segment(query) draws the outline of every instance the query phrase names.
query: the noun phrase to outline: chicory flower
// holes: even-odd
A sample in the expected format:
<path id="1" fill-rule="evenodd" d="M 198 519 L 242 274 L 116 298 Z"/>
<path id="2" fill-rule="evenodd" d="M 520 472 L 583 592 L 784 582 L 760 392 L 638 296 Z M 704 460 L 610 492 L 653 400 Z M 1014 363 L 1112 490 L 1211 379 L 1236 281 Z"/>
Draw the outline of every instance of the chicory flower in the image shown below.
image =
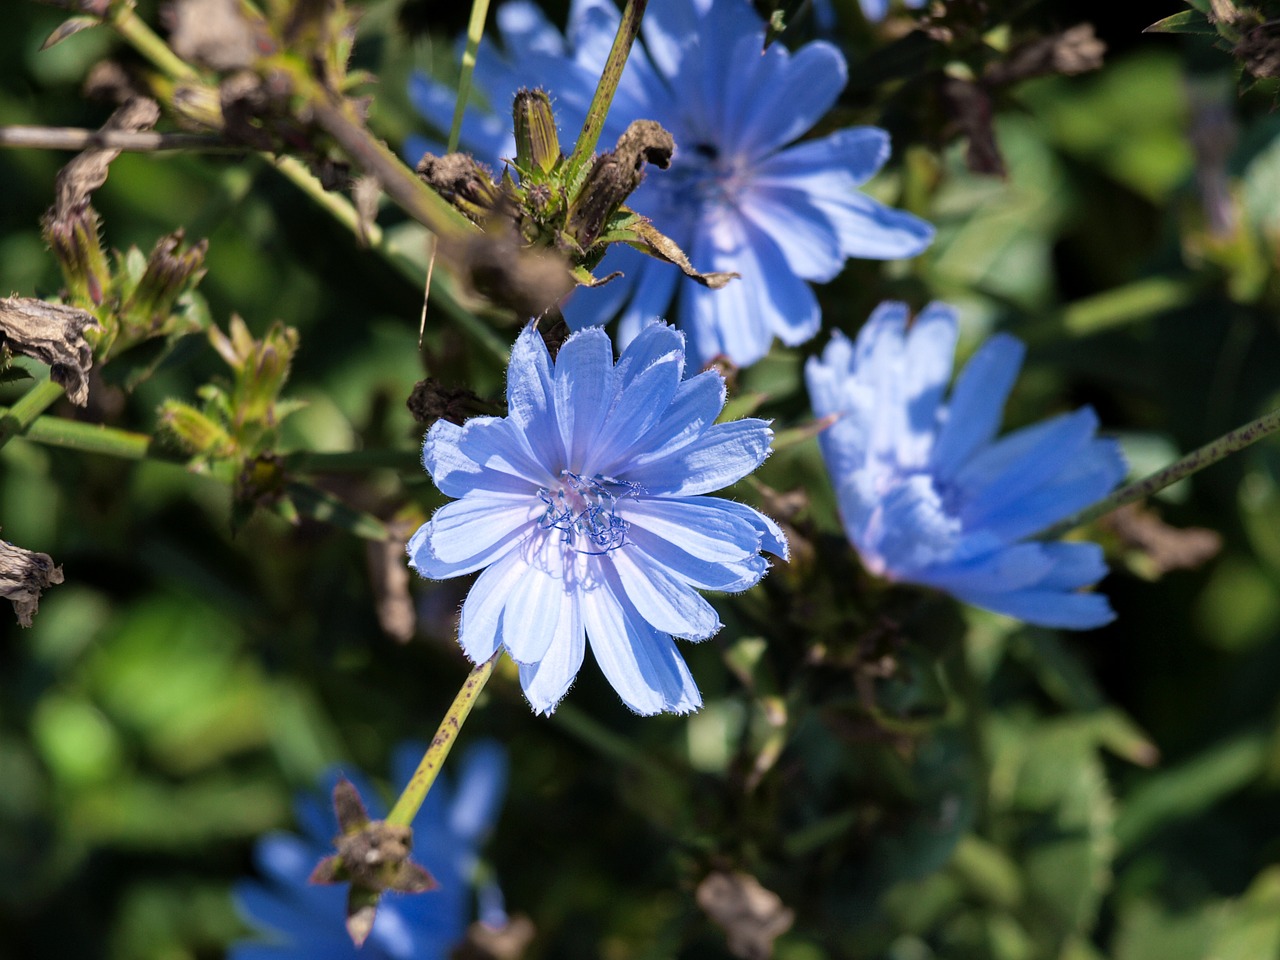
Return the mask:
<path id="1" fill-rule="evenodd" d="M 689 336 L 691 357 L 701 366 L 720 354 L 743 367 L 763 357 L 775 336 L 788 346 L 802 343 L 818 333 L 821 312 L 809 283 L 834 279 L 848 258 L 893 259 L 914 256 L 931 242 L 934 228 L 916 217 L 877 202 L 858 189 L 882 167 L 890 153 L 888 134 L 875 127 L 853 127 L 797 143 L 830 109 L 847 82 L 844 56 L 829 42 L 812 42 L 791 53 L 779 42 L 764 48 L 765 25 L 747 0 L 651 0 L 642 23 L 643 44 L 633 47 L 600 141 L 611 144 L 634 119 L 656 120 L 673 135 L 678 149 L 667 172 L 653 171 L 628 202 L 685 251 L 698 270 L 742 275 L 718 291 L 698 285 L 672 266 L 616 244 L 597 268 L 598 277 L 619 269 L 624 275 L 596 289 L 579 288 L 564 306 L 565 318 L 575 330 L 620 316 L 619 341 L 625 345 L 650 318 L 673 318 Z M 519 86 L 543 85 L 553 94 L 565 143 L 579 130 L 620 20 L 612 0 L 575 0 L 571 7 L 566 41 L 531 3 L 508 3 L 499 9 L 497 21 L 506 57 L 482 44 L 474 79 L 497 112 L 507 108 Z M 515 154 L 508 121 L 470 111 L 462 131 L 464 145 L 491 163 Z M 454 92 L 418 73 L 409 89 L 416 108 L 439 129 L 449 129 Z M 407 146 L 418 154 L 427 144 L 418 139 Z"/>
<path id="2" fill-rule="evenodd" d="M 333 839 L 340 831 L 329 796 L 339 771 L 329 772 L 324 795 L 308 793 L 299 797 L 294 808 L 303 836 L 281 832 L 271 834 L 258 841 L 254 857 L 264 880 L 237 883 L 234 900 L 248 921 L 263 932 L 262 938 L 237 944 L 228 951 L 229 960 L 446 960 L 463 938 L 474 913 L 471 905 L 478 846 L 494 823 L 506 785 L 506 753 L 496 742 L 484 740 L 464 753 L 456 789 L 442 773 L 413 821 L 415 861 L 426 867 L 440 886 L 425 893 L 405 895 L 390 891 L 383 894 L 370 935 L 361 949 L 354 946 L 345 926 L 347 891 L 345 885 L 317 885 L 307 882 L 318 861 L 332 852 Z M 407 783 L 424 751 L 419 744 L 399 746 L 393 758 L 394 784 Z M 506 924 L 499 891 L 491 885 L 480 890 L 481 919 L 498 927 Z M 376 791 L 358 773 L 350 776 L 375 819 L 383 816 Z"/>
<path id="3" fill-rule="evenodd" d="M 758 582 L 769 567 L 761 548 L 786 558 L 787 545 L 778 525 L 746 505 L 706 495 L 751 473 L 769 454 L 772 431 L 761 419 L 716 423 L 725 401 L 725 384 L 713 370 L 684 380 L 684 336 L 663 322 L 643 326 L 615 363 L 610 339 L 599 327 L 581 331 L 567 338 L 553 362 L 534 324 L 527 325 L 513 348 L 508 375 L 508 416 L 478 417 L 459 425 L 439 420 L 427 434 L 422 462 L 440 490 L 456 500 L 440 508 L 407 544 L 412 566 L 423 576 L 439 580 L 483 570 L 462 606 L 458 640 L 467 656 L 479 664 L 503 647 L 518 665 L 524 693 L 537 713 L 550 714 L 580 671 L 588 641 L 598 664 L 627 706 L 641 715 L 690 712 L 702 704 L 697 687 L 672 639 L 706 640 L 721 627 L 716 611 L 697 591 L 741 592 Z"/>
<path id="4" fill-rule="evenodd" d="M 1040 542 L 1027 538 L 1106 495 L 1127 472 L 1118 442 L 1094 436 L 1099 422 L 1091 409 L 1083 408 L 996 439 L 1003 407 L 1023 359 L 1024 346 L 1010 335 L 995 335 L 976 352 L 945 399 L 958 332 L 954 308 L 934 302 L 908 326 L 908 309 L 903 303 L 881 303 L 853 343 L 837 332 L 821 356 L 809 360 L 805 374 L 815 414 L 839 417 L 820 437 L 821 450 L 834 485 L 845 531 L 868 570 L 887 579 L 932 586 L 971 604 L 1043 626 L 1089 630 L 1115 617 L 1104 595 L 1080 591 L 1107 574 L 1101 549 L 1092 543 Z"/>

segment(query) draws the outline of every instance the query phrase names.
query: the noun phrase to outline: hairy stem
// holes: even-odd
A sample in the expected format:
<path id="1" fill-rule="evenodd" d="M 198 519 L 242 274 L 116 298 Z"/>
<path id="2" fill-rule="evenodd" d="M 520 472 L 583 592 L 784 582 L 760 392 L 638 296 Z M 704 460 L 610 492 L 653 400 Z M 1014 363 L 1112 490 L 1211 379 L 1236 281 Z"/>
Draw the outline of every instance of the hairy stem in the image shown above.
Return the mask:
<path id="1" fill-rule="evenodd" d="M 423 803 L 452 747 L 476 700 L 490 677 L 501 653 L 501 649 L 488 660 L 474 667 L 447 712 L 420 763 L 386 819 L 385 823 L 409 826 Z"/>
<path id="2" fill-rule="evenodd" d="M 1150 475 L 1116 490 L 1112 494 L 1037 534 L 1036 539 L 1050 539 L 1058 537 L 1072 529 L 1090 522 L 1130 503 L 1141 500 L 1247 447 L 1280 429 L 1280 409 L 1277 409 L 1214 440 Z"/>
<path id="3" fill-rule="evenodd" d="M 480 43 L 489 5 L 489 0 L 473 0 L 468 26 L 467 41 L 462 60 L 457 98 L 447 145 L 447 152 L 452 153 L 457 149 L 460 137 L 460 129 L 470 91 L 478 47 Z"/>
<path id="4" fill-rule="evenodd" d="M 647 0 L 627 0 L 617 32 L 603 71 L 572 154 L 567 162 L 565 182 L 573 184 L 584 166 L 591 160 L 633 43 L 637 36 Z"/>

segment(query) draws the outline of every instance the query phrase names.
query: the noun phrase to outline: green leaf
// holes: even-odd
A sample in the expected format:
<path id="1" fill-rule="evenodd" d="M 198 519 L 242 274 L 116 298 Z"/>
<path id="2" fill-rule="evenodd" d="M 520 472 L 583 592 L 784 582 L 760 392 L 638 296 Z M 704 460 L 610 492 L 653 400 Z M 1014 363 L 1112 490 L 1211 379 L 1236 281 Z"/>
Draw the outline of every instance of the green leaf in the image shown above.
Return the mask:
<path id="1" fill-rule="evenodd" d="M 1187 10 L 1165 18 L 1147 27 L 1143 32 L 1148 33 L 1158 33 L 1203 34 L 1216 35 L 1217 31 L 1204 14 L 1196 10 Z"/>

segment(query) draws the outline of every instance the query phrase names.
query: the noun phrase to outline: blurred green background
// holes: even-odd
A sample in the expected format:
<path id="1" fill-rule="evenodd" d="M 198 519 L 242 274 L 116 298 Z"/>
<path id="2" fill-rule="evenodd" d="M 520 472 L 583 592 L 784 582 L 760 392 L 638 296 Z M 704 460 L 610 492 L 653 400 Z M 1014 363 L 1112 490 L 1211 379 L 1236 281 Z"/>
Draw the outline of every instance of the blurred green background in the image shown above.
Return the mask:
<path id="1" fill-rule="evenodd" d="M 727 627 L 714 641 L 684 649 L 708 704 L 695 718 L 632 718 L 590 663 L 555 719 L 532 718 L 511 676 L 496 679 L 463 736 L 492 735 L 510 745 L 512 789 L 487 854 L 512 908 L 537 925 L 529 958 L 727 958 L 724 935 L 694 905 L 693 889 L 712 868 L 751 872 L 797 913 L 775 948 L 778 958 L 1256 960 L 1280 954 L 1280 451 L 1267 442 L 1167 492 L 1156 505 L 1168 524 L 1220 532 L 1222 551 L 1195 569 L 1163 571 L 1161 559 L 1101 525 L 1114 572 L 1102 585 L 1120 616 L 1113 626 L 1082 636 L 1058 635 L 956 607 L 944 598 L 869 584 L 844 544 L 814 442 L 783 450 L 759 474 L 767 488 L 806 496 L 794 523 L 797 560 L 747 597 L 716 601 Z M 397 740 L 428 737 L 466 672 L 451 624 L 467 583 L 412 583 L 418 630 L 402 644 L 380 630 L 367 543 L 313 520 L 293 526 L 262 510 L 233 533 L 227 486 L 164 461 L 127 462 L 15 440 L 0 450 L 0 522 L 5 540 L 51 554 L 66 572 L 27 631 L 0 619 L 0 958 L 215 958 L 246 931 L 228 896 L 262 831 L 291 825 L 290 798 L 339 760 L 379 776 Z M 894 134 L 895 160 L 870 189 L 936 222 L 937 244 L 914 263 L 855 263 L 821 292 L 827 324 L 854 331 L 879 299 L 943 297 L 963 307 L 966 352 L 991 329 L 1011 330 L 1032 347 L 1005 421 L 1014 426 L 1089 402 L 1142 474 L 1280 403 L 1280 125 L 1267 90 L 1239 92 L 1231 58 L 1201 39 L 1141 35 L 1177 3 L 1005 3 L 1017 30 L 1054 30 L 1090 20 L 1110 48 L 1101 72 L 1027 81 L 999 101 L 995 127 L 1008 177 L 974 175 L 936 111 L 939 61 L 911 76 L 850 86 L 837 119 L 885 124 Z M 123 156 L 95 198 L 110 247 L 144 249 L 178 225 L 210 242 L 203 292 L 220 327 L 236 312 L 260 335 L 277 318 L 299 329 L 302 343 L 286 395 L 308 402 L 284 427 L 285 450 L 402 450 L 405 466 L 318 478 L 324 488 L 377 517 L 424 516 L 442 500 L 413 464 L 421 434 L 403 401 L 427 373 L 491 396 L 501 390 L 502 365 L 447 311 L 433 310 L 419 351 L 420 282 L 372 253 L 257 157 Z M 0 34 L 0 123 L 98 126 L 110 109 L 79 94 L 88 68 L 106 56 L 131 59 L 106 30 L 89 30 L 41 54 L 58 11 L 11 1 Z M 411 66 L 446 75 L 462 10 L 439 2 L 366 3 L 356 61 L 378 73 L 373 126 L 394 143 L 416 125 L 402 93 Z M 0 292 L 53 297 L 62 282 L 38 232 L 63 154 L 0 151 Z M 190 400 L 221 365 L 198 337 L 130 394 L 102 374 L 88 410 L 52 412 L 151 433 L 163 399 Z M 807 418 L 799 368 L 824 339 L 741 373 L 735 388 L 785 428 Z M 855 64 L 893 41 L 842 10 L 840 41 Z M 502 343 L 515 327 L 484 317 Z M 3 405 L 22 394 L 18 383 L 0 386 Z"/>

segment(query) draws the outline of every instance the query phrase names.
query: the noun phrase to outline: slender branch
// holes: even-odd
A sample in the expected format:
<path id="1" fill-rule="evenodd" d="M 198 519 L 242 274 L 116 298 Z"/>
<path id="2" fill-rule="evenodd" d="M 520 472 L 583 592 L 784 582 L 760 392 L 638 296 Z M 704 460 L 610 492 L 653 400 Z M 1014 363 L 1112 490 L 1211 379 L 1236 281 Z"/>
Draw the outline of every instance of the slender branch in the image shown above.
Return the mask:
<path id="1" fill-rule="evenodd" d="M 232 145 L 216 134 L 160 133 L 152 131 L 137 131 L 92 130 L 80 128 L 13 125 L 0 128 L 0 147 L 81 151 L 92 148 L 98 148 L 137 152 L 172 150 L 195 150 L 207 152 L 244 152 L 244 148 Z"/>
<path id="2" fill-rule="evenodd" d="M 11 439 L 27 430 L 40 414 L 65 393 L 62 386 L 47 378 L 39 381 L 10 408 L 0 418 L 0 448 Z"/>
<path id="3" fill-rule="evenodd" d="M 201 81 L 200 73 L 176 55 L 162 39 L 133 12 L 132 4 L 119 3 L 113 5 L 115 9 L 109 16 L 110 25 L 140 53 L 173 80 Z"/>
<path id="4" fill-rule="evenodd" d="M 1086 524 L 1123 506 L 1143 499 L 1171 485 L 1280 430 L 1280 408 L 1229 432 L 1146 477 L 1120 488 L 1107 497 L 1099 501 L 1037 534 L 1036 539 L 1053 539 L 1076 527 Z"/>
<path id="5" fill-rule="evenodd" d="M 350 118 L 340 106 L 333 103 L 322 89 L 313 85 L 309 97 L 316 121 L 347 153 L 365 172 L 375 177 L 387 195 L 411 216 L 438 236 L 442 241 L 459 242 L 475 235 L 475 229 L 457 210 L 420 180 L 380 141 L 375 138 L 367 129 Z"/>
<path id="6" fill-rule="evenodd" d="M 467 41 L 462 60 L 458 91 L 446 152 L 452 153 L 457 149 L 460 137 L 460 129 L 470 91 L 478 47 L 480 43 L 490 0 L 473 0 L 468 26 Z"/>
<path id="7" fill-rule="evenodd" d="M 90 453 L 102 454 L 130 460 L 139 460 L 150 457 L 157 458 L 152 446 L 152 438 L 148 435 L 130 432 L 95 424 L 52 416 L 43 416 L 33 419 L 24 430 L 19 431 L 24 439 L 46 445 Z M 0 421 L 7 421 L 16 408 L 0 409 Z M 177 457 L 174 462 L 181 462 Z"/>
<path id="8" fill-rule="evenodd" d="M 573 152 L 567 162 L 565 182 L 573 184 L 582 168 L 588 163 L 593 155 L 633 43 L 638 33 L 642 17 L 648 0 L 627 0 L 615 38 Z"/>
<path id="9" fill-rule="evenodd" d="M 501 649 L 488 660 L 474 667 L 450 707 L 416 770 L 384 822 L 389 824 L 410 825 L 422 805 L 472 708 L 492 673 L 495 665 L 501 654 Z"/>

